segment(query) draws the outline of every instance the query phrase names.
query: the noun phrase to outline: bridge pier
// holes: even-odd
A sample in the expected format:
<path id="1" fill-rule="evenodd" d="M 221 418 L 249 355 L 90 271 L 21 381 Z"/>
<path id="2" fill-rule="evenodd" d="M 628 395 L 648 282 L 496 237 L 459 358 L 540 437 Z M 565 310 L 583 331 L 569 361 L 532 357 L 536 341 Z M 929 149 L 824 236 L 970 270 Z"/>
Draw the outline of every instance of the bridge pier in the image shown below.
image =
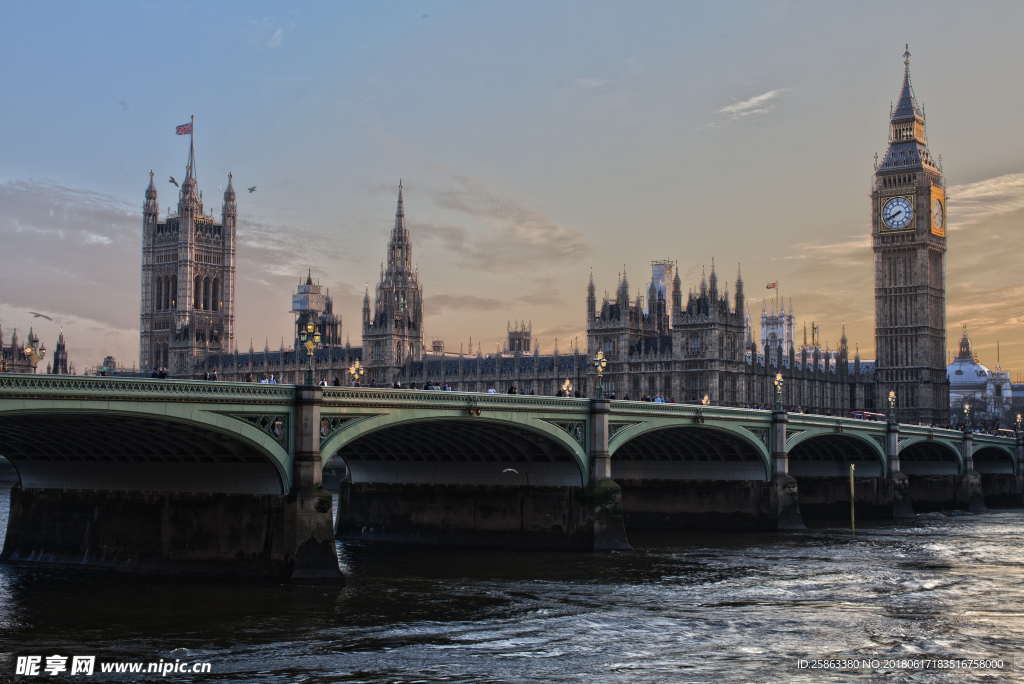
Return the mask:
<path id="1" fill-rule="evenodd" d="M 777 530 L 805 529 L 799 505 L 798 481 L 789 473 L 789 457 L 786 447 L 788 417 L 785 411 L 776 407 L 772 412 L 769 436 L 771 448 L 772 476 L 770 492 L 770 508 L 772 515 L 777 521 Z"/>
<path id="2" fill-rule="evenodd" d="M 1014 454 L 1014 468 L 1016 475 L 1016 484 L 1018 493 L 1014 500 L 1015 505 L 1024 505 L 1024 433 L 1018 428 L 1016 432 Z"/>
<path id="3" fill-rule="evenodd" d="M 296 405 L 294 435 L 295 444 L 292 489 L 285 499 L 286 513 L 286 559 L 290 566 L 289 579 L 297 581 L 340 581 L 342 577 L 338 564 L 331 513 L 332 495 L 322 485 L 322 467 L 320 457 L 320 410 L 322 391 L 318 386 L 297 386 L 296 391 Z"/>
<path id="4" fill-rule="evenodd" d="M 892 501 L 892 519 L 908 519 L 914 517 L 913 503 L 910 494 L 910 482 L 908 476 L 902 472 L 900 464 L 899 447 L 899 425 L 891 414 L 886 425 L 885 442 L 886 446 L 887 478 Z"/>
<path id="5" fill-rule="evenodd" d="M 958 506 L 972 512 L 983 512 L 987 510 L 981 476 L 974 467 L 973 450 L 973 434 L 968 430 L 964 430 L 961 449 L 964 463 L 964 473 L 961 477 L 957 488 L 956 499 Z"/>
<path id="6" fill-rule="evenodd" d="M 591 432 L 589 441 L 590 469 L 591 476 L 584 499 L 584 505 L 588 507 L 592 519 L 593 551 L 632 550 L 626 532 L 623 508 L 621 486 L 611 478 L 611 460 L 609 450 L 609 438 L 608 419 L 610 411 L 610 402 L 606 399 L 593 399 L 590 404 L 591 424 Z"/>

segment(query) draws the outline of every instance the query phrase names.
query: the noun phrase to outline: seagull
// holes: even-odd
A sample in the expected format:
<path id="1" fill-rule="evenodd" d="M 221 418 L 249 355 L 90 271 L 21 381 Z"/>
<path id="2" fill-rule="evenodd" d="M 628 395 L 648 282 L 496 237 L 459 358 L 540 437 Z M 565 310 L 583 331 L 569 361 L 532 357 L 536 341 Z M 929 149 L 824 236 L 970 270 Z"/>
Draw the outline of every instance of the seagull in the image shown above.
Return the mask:
<path id="1" fill-rule="evenodd" d="M 53 318 L 49 316 L 36 312 L 32 311 L 28 312 L 34 316 L 34 317 L 39 318 L 43 318 L 53 322 Z"/>
<path id="2" fill-rule="evenodd" d="M 170 176 L 168 181 L 176 187 L 180 187 L 178 183 L 174 178 L 173 176 Z"/>
<path id="3" fill-rule="evenodd" d="M 254 192 L 255 191 L 257 186 L 253 185 L 255 186 L 248 187 L 248 191 L 250 194 Z"/>

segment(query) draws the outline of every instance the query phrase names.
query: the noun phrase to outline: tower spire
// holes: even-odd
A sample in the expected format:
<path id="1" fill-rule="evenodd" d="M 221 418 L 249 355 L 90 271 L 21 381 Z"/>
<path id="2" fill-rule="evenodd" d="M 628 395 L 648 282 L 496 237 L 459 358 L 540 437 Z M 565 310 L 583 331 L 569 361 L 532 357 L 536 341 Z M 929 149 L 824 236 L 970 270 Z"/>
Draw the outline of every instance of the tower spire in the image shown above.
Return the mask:
<path id="1" fill-rule="evenodd" d="M 158 219 L 158 207 L 157 198 L 158 196 L 154 181 L 154 172 L 150 169 L 149 176 L 149 183 L 145 191 L 144 220 L 149 223 L 156 223 Z"/>
<path id="2" fill-rule="evenodd" d="M 190 213 L 194 215 L 202 213 L 202 200 L 197 188 L 195 169 L 194 132 L 194 115 L 190 117 L 191 124 L 189 129 L 190 145 L 185 178 L 180 187 L 179 214 Z"/>
<path id="3" fill-rule="evenodd" d="M 904 77 L 899 97 L 896 105 L 892 113 L 892 119 L 894 120 L 911 117 L 923 117 L 923 113 L 917 101 L 911 82 L 910 67 L 911 55 L 908 43 L 903 54 L 904 68 Z"/>

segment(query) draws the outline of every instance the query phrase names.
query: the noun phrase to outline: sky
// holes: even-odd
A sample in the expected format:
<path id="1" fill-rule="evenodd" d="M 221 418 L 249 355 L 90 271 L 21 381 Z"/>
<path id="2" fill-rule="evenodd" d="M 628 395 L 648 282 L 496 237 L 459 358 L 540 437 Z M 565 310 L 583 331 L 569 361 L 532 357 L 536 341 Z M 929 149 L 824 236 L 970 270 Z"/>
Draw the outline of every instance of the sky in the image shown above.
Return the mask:
<path id="1" fill-rule="evenodd" d="M 352 344 L 359 345 L 361 292 L 376 282 L 393 218 L 397 182 L 404 178 L 406 214 L 425 297 L 425 339 L 442 338 L 450 351 L 473 342 L 492 352 L 503 341 L 507 320 L 531 320 L 542 350 L 584 341 L 586 280 L 592 270 L 598 290 L 613 292 L 624 267 L 634 290 L 646 289 L 652 259 L 677 259 L 686 290 L 714 260 L 731 291 L 740 262 L 755 320 L 770 280 L 795 307 L 798 330 L 815 320 L 834 348 L 843 324 L 864 358 L 874 357 L 870 193 L 874 155 L 886 147 L 889 108 L 901 86 L 904 43 L 910 43 L 914 87 L 926 110 L 930 151 L 942 157 L 948 187 L 947 346 L 953 351 L 966 324 L 982 362 L 1017 372 L 1024 370 L 1024 280 L 1020 266 L 1024 215 L 1024 90 L 1018 86 L 1024 55 L 1024 4 L 1018 2 L 840 3 L 800 2 L 593 2 L 190 2 L 18 3 L 7 8 L 0 30 L 0 79 L 5 85 L 0 162 L 0 321 L 5 339 L 33 325 L 51 348 L 61 326 L 78 370 L 98 364 L 106 353 L 129 365 L 137 361 L 141 208 L 150 168 L 157 174 L 161 217 L 177 200 L 167 176 L 183 176 L 188 141 L 173 130 L 195 113 L 199 187 L 216 214 L 229 170 L 239 190 L 237 341 L 241 350 L 291 340 L 290 295 L 307 270 L 330 289 Z"/>

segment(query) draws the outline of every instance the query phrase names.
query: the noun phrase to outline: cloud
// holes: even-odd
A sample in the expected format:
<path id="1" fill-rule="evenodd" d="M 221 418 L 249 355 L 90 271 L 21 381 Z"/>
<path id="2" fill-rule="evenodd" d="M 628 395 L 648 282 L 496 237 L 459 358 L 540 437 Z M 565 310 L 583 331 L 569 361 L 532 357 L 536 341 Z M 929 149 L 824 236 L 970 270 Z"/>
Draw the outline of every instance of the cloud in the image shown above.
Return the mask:
<path id="1" fill-rule="evenodd" d="M 592 77 L 580 77 L 575 80 L 575 86 L 580 89 L 589 90 L 600 89 L 608 84 L 608 80 Z"/>
<path id="2" fill-rule="evenodd" d="M 949 229 L 955 231 L 1024 209 L 1024 173 L 1013 173 L 994 177 L 971 183 L 952 186 L 948 188 L 948 197 Z"/>
<path id="3" fill-rule="evenodd" d="M 795 245 L 794 252 L 781 257 L 782 260 L 792 260 L 849 259 L 857 261 L 863 260 L 865 255 L 870 253 L 872 245 L 870 236 L 856 237 L 851 236 L 850 239 L 839 242 L 819 244 L 815 243 L 799 243 Z"/>
<path id="4" fill-rule="evenodd" d="M 536 333 L 537 337 L 551 338 L 558 337 L 564 339 L 570 339 L 573 337 L 585 338 L 586 333 L 582 325 L 573 323 L 568 323 L 543 329 Z"/>
<path id="5" fill-rule="evenodd" d="M 440 294 L 430 296 L 425 298 L 423 306 L 428 315 L 433 316 L 440 315 L 446 310 L 483 311 L 490 311 L 501 307 L 503 303 L 499 299 L 469 295 L 459 295 Z"/>
<path id="6" fill-rule="evenodd" d="M 455 188 L 433 192 L 433 201 L 440 208 L 476 219 L 474 231 L 461 226 L 423 223 L 410 223 L 417 236 L 438 241 L 461 266 L 482 270 L 512 272 L 521 272 L 524 267 L 547 267 L 576 262 L 591 253 L 591 249 L 580 232 L 557 224 L 539 213 L 493 193 L 477 181 L 466 177 L 455 177 Z"/>
<path id="7" fill-rule="evenodd" d="M 281 27 L 276 27 L 265 42 L 265 47 L 272 49 L 280 48 L 283 42 L 283 35 L 284 29 Z"/>
<path id="8" fill-rule="evenodd" d="M 781 88 L 768 91 L 744 100 L 740 100 L 724 106 L 716 112 L 730 119 L 740 119 L 764 114 L 774 109 L 778 99 L 789 89 Z"/>
<path id="9" fill-rule="evenodd" d="M 526 294 L 517 298 L 517 301 L 537 306 L 562 306 L 565 302 L 557 293 L 551 292 L 537 292 L 530 294 Z"/>

